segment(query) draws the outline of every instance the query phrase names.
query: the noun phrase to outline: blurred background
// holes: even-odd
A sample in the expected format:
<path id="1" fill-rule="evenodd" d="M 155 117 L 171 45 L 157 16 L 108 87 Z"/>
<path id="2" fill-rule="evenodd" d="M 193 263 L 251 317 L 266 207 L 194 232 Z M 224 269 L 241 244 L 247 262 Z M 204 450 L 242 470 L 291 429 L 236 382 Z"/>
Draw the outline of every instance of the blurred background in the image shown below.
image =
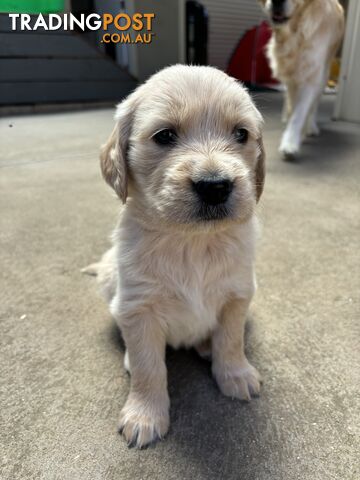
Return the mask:
<path id="1" fill-rule="evenodd" d="M 117 101 L 132 90 L 136 84 L 164 66 L 175 63 L 209 64 L 224 70 L 253 87 L 276 87 L 276 82 L 272 79 L 263 50 L 271 34 L 257 0 L 204 0 L 200 1 L 172 0 L 160 1 L 136 0 L 0 0 L 0 38 L 0 106 L 11 106 L 89 102 Z M 95 12 L 101 14 L 105 12 L 115 15 L 119 13 L 151 12 L 155 13 L 152 44 L 147 44 L 101 43 L 102 31 L 84 31 L 44 30 L 12 32 L 7 12 L 50 13 L 89 14 Z M 334 117 L 354 121 L 360 121 L 360 111 L 356 80 L 360 74 L 360 61 L 354 46 L 360 43 L 359 12 L 359 1 L 353 0 L 341 0 L 348 17 L 345 47 L 333 63 L 329 87 L 333 89 L 339 84 L 339 96 L 335 108 Z"/>

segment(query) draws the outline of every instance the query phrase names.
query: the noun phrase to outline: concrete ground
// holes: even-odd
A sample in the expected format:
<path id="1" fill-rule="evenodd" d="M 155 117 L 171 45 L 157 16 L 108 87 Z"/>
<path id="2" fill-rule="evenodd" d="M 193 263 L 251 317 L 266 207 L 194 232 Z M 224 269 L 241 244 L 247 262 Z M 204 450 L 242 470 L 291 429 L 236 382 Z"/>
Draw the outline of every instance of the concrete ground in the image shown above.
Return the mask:
<path id="1" fill-rule="evenodd" d="M 295 480 L 359 480 L 360 392 L 360 247 L 360 126 L 329 121 L 333 98 L 327 96 L 322 105 L 322 137 L 307 141 L 301 161 L 296 164 L 281 163 L 277 150 L 280 134 L 280 94 L 255 94 L 266 119 L 265 143 L 268 155 L 266 188 L 258 211 L 264 225 L 257 266 L 259 290 L 252 305 L 247 334 L 247 354 L 265 377 L 261 397 L 248 404 L 222 397 L 212 379 L 208 362 L 199 359 L 193 351 L 169 351 L 167 359 L 171 408 L 171 430 L 164 441 L 141 451 L 129 449 L 116 430 L 118 415 L 128 393 L 129 379 L 122 366 L 123 348 L 118 333 L 92 278 L 81 275 L 80 268 L 97 258 L 109 244 L 107 238 L 114 223 L 119 203 L 100 177 L 97 149 L 111 131 L 113 123 L 111 110 L 6 118 L 0 122 L 0 294 L 1 346 L 0 377 L 1 386 L 0 479 L 89 480 L 167 479 L 216 480 Z"/>

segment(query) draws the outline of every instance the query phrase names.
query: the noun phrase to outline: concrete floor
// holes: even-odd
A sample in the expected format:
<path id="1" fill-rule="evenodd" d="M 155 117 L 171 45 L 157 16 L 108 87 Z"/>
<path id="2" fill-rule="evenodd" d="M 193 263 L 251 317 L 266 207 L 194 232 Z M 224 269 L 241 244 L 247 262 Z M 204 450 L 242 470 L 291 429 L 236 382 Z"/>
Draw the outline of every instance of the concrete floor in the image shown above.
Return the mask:
<path id="1" fill-rule="evenodd" d="M 280 135 L 280 94 L 255 94 L 266 119 L 265 143 L 268 154 L 266 190 L 258 210 L 264 226 L 257 267 L 259 288 L 251 309 L 247 335 L 247 354 L 265 377 L 261 397 L 247 404 L 222 397 L 211 377 L 209 364 L 190 351 L 168 351 L 169 386 L 171 399 L 171 430 L 164 441 L 141 451 L 128 448 L 116 430 L 118 415 L 128 393 L 129 380 L 122 367 L 123 350 L 118 333 L 92 278 L 81 276 L 79 269 L 98 257 L 108 245 L 107 238 L 115 221 L 118 202 L 100 177 L 97 152 L 113 125 L 111 110 L 6 118 L 0 122 L 0 295 L 1 343 L 0 380 L 1 386 L 0 479 L 93 480 L 187 479 L 296 480 L 359 480 L 360 392 L 360 247 L 360 126 L 329 122 L 333 99 L 327 96 L 322 105 L 322 137 L 307 142 L 301 163 L 289 164 L 281 162 L 276 151 Z"/>

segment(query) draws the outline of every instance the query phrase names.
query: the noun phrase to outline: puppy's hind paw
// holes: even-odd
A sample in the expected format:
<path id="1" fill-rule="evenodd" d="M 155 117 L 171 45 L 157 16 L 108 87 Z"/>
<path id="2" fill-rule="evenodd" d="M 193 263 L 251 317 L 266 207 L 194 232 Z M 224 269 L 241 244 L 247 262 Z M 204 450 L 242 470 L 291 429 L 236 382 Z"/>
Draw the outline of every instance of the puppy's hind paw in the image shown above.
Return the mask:
<path id="1" fill-rule="evenodd" d="M 128 399 L 120 414 L 119 431 L 125 439 L 129 447 L 133 447 L 142 448 L 159 439 L 162 439 L 167 433 L 169 426 L 169 418 L 168 409 L 160 413 L 158 408 L 151 409 L 147 404 L 143 405 L 130 399 Z"/>
<path id="2" fill-rule="evenodd" d="M 226 396 L 237 398 L 241 400 L 250 401 L 252 397 L 258 396 L 260 392 L 261 382 L 261 377 L 258 371 L 246 360 L 240 364 L 234 368 L 235 367 L 221 369 L 223 371 L 214 371 L 214 374 L 221 392 Z"/>
<path id="3" fill-rule="evenodd" d="M 209 338 L 195 346 L 195 349 L 200 357 L 206 360 L 210 361 L 212 356 L 211 345 L 211 339 Z"/>

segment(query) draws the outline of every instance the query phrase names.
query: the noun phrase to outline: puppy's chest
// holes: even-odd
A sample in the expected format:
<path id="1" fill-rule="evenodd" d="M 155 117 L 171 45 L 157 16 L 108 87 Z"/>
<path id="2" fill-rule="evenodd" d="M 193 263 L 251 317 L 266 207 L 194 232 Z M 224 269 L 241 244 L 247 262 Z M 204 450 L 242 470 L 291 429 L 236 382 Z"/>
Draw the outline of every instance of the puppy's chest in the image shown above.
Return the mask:
<path id="1" fill-rule="evenodd" d="M 249 273 L 243 268 L 240 260 L 237 255 L 231 254 L 226 249 L 220 250 L 208 248 L 202 251 L 180 252 L 176 261 L 174 260 L 171 266 L 171 273 L 166 269 L 161 275 L 164 288 L 164 293 L 169 299 L 166 315 L 168 338 L 168 343 L 175 347 L 182 345 L 188 346 L 193 345 L 205 338 L 216 326 L 221 309 L 226 301 L 232 293 L 241 289 L 242 283 L 247 284 Z"/>
<path id="2" fill-rule="evenodd" d="M 175 347 L 182 345 L 191 346 L 205 339 L 215 328 L 222 308 L 230 297 L 250 298 L 254 290 L 254 275 L 253 268 L 256 219 L 252 218 L 249 222 L 236 226 L 227 232 L 205 233 L 194 235 L 179 232 L 157 235 L 147 238 L 145 243 L 138 234 L 140 240 L 136 243 L 124 240 L 120 249 L 120 287 L 122 302 L 132 308 L 150 304 L 154 315 L 158 315 L 165 323 L 168 343 Z"/>
<path id="3" fill-rule="evenodd" d="M 167 327 L 167 340 L 173 347 L 177 347 L 181 345 L 190 346 L 195 344 L 207 337 L 216 326 L 219 313 L 229 294 L 232 285 L 223 282 L 217 286 L 218 288 L 194 282 L 188 285 L 179 285 L 176 292 L 172 291 L 172 297 L 171 306 L 168 310 L 166 317 Z"/>

